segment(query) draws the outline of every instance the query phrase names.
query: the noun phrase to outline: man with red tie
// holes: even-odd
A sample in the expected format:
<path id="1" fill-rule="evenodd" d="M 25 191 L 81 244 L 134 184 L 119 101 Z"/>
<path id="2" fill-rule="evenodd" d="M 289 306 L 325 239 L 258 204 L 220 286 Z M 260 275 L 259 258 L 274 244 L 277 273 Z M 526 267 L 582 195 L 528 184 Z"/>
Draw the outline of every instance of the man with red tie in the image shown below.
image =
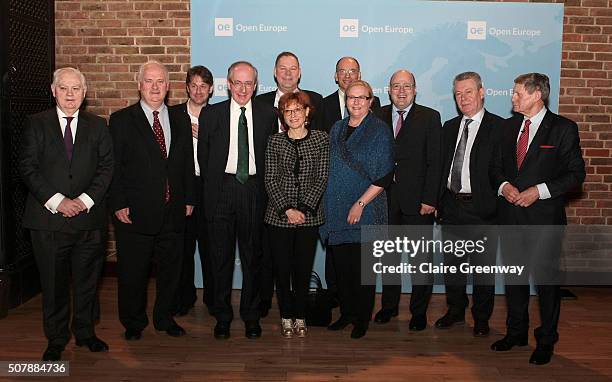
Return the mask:
<path id="1" fill-rule="evenodd" d="M 110 204 L 113 212 L 116 236 L 119 318 L 125 329 L 125 340 L 139 340 L 148 322 L 146 311 L 147 288 L 151 262 L 156 262 L 156 295 L 153 317 L 154 328 L 174 337 L 182 336 L 186 332 L 173 320 L 173 306 L 181 272 L 185 217 L 192 214 L 194 202 L 194 166 L 191 127 L 178 110 L 169 110 L 164 102 L 169 86 L 169 75 L 166 67 L 154 60 L 141 65 L 138 75 L 138 87 L 141 98 L 139 102 L 112 114 L 109 123 L 115 151 L 115 173 L 110 190 Z"/>
<path id="2" fill-rule="evenodd" d="M 537 344 L 529 363 L 541 365 L 550 362 L 558 335 L 557 327 L 560 313 L 560 288 L 550 278 L 542 279 L 541 266 L 554 266 L 561 249 L 562 229 L 553 229 L 567 224 L 564 194 L 580 186 L 585 177 L 585 166 L 582 156 L 577 124 L 552 112 L 546 108 L 550 91 L 549 79 L 545 74 L 529 73 L 518 76 L 515 81 L 512 103 L 515 116 L 509 119 L 503 133 L 501 146 L 493 172 L 494 180 L 500 196 L 499 216 L 501 224 L 514 227 L 501 227 L 502 256 L 510 261 L 520 255 L 519 261 L 536 260 L 539 265 L 531 270 L 537 285 L 541 324 L 534 332 Z M 526 279 L 519 282 L 506 278 L 506 295 L 508 311 L 506 336 L 491 345 L 493 351 L 507 351 L 516 346 L 525 346 L 528 342 L 529 315 L 528 310 L 530 288 Z"/>
<path id="3" fill-rule="evenodd" d="M 68 67 L 59 69 L 54 72 L 51 89 L 56 101 L 56 107 L 28 117 L 21 137 L 22 145 L 19 157 L 19 167 L 22 178 L 29 191 L 23 218 L 23 227 L 30 229 L 34 256 L 39 270 L 43 297 L 43 323 L 48 346 L 43 355 L 43 361 L 59 361 L 72 332 L 76 339 L 77 346 L 87 346 L 91 352 L 106 352 L 109 346 L 97 337 L 94 330 L 95 314 L 97 309 L 96 292 L 104 261 L 106 241 L 107 223 L 105 196 L 113 175 L 113 155 L 111 138 L 104 119 L 79 109 L 85 97 L 87 88 L 83 74 L 75 68 Z M 70 329 L 71 304 L 70 281 L 73 285 L 72 322 Z"/>

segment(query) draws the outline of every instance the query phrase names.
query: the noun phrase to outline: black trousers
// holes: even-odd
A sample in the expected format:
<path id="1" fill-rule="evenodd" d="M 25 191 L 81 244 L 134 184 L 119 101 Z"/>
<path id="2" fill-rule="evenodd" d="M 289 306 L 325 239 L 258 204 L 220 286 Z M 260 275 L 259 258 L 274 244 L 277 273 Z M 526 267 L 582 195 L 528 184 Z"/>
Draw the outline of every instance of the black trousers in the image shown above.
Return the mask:
<path id="1" fill-rule="evenodd" d="M 107 238 L 105 230 L 76 231 L 65 225 L 61 231 L 31 230 L 31 236 L 34 255 L 40 274 L 43 302 L 43 324 L 44 332 L 50 344 L 64 346 L 69 342 L 71 330 L 77 339 L 86 339 L 95 336 L 94 327 L 98 312 L 97 289 L 104 262 Z M 71 309 L 70 293 L 71 275 L 73 287 L 73 311 L 71 327 L 69 328 Z"/>
<path id="2" fill-rule="evenodd" d="M 128 231 L 118 226 L 116 230 L 119 320 L 126 329 L 142 331 L 148 324 L 148 319 L 146 311 L 147 299 L 147 288 L 152 263 L 156 263 L 156 295 L 153 312 L 153 323 L 156 330 L 164 330 L 174 323 L 173 318 L 174 303 L 182 268 L 183 242 L 183 232 L 176 232 L 168 206 L 164 212 L 163 226 L 158 234 L 146 234 Z"/>
<path id="3" fill-rule="evenodd" d="M 197 299 L 197 291 L 194 282 L 195 264 L 195 260 L 194 256 L 196 248 L 196 242 L 199 254 L 204 291 L 203 300 L 204 304 L 212 308 L 214 297 L 214 292 L 212 279 L 213 274 L 206 245 L 207 245 L 205 220 L 201 206 L 201 198 L 197 195 L 199 205 L 195 207 L 192 215 L 186 218 L 185 225 L 184 240 L 183 265 L 175 305 L 177 311 L 183 307 L 189 307 L 193 306 Z M 197 193 L 201 193 L 201 186 L 200 177 L 195 176 L 195 180 Z"/>
<path id="4" fill-rule="evenodd" d="M 392 184 L 389 189 L 387 194 L 388 198 L 389 225 L 422 226 L 431 226 L 431 230 L 425 230 L 423 233 L 426 239 L 433 237 L 433 214 L 427 215 L 406 215 L 401 210 L 399 202 L 400 196 L 396 187 Z M 433 290 L 433 280 L 421 277 L 423 275 L 412 275 L 412 290 L 410 302 L 410 310 L 413 315 L 425 315 L 430 301 Z M 401 274 L 384 274 L 382 280 L 383 285 L 382 302 L 382 308 L 387 309 L 397 309 L 400 300 L 401 292 Z M 418 267 L 420 263 L 432 261 L 431 257 L 418 256 L 409 261 Z"/>
<path id="5" fill-rule="evenodd" d="M 331 255 L 336 271 L 339 302 L 342 316 L 346 318 L 351 319 L 354 324 L 365 325 L 369 323 L 374 305 L 376 286 L 371 283 L 363 283 L 361 278 L 362 274 L 361 263 L 361 244 L 357 243 L 347 243 L 349 244 L 331 245 L 327 248 Z"/>
<path id="6" fill-rule="evenodd" d="M 263 228 L 262 241 L 262 256 L 260 284 L 260 296 L 262 305 L 270 306 L 274 292 L 275 282 L 274 261 L 271 246 L 269 233 L 267 232 L 268 226 L 264 224 Z"/>
<path id="7" fill-rule="evenodd" d="M 252 175 L 244 185 L 237 181 L 234 175 L 225 174 L 223 181 L 221 195 L 211 220 L 207 221 L 209 245 L 207 246 L 214 274 L 214 300 L 213 313 L 218 321 L 230 321 L 234 318 L 231 303 L 232 282 L 234 270 L 236 238 L 238 242 L 239 255 L 243 279 L 240 306 L 240 316 L 245 321 L 258 320 L 260 316 L 259 307 L 260 300 L 259 289 L 259 282 L 262 254 L 262 246 L 261 242 L 263 219 L 262 206 L 258 205 L 256 178 Z"/>
<path id="8" fill-rule="evenodd" d="M 560 313 L 560 288 L 558 284 L 559 258 L 563 241 L 563 227 L 541 226 L 500 226 L 504 230 L 501 236 L 502 259 L 505 264 L 513 264 L 526 265 L 527 271 L 520 277 L 511 277 L 507 275 L 505 279 L 506 284 L 505 288 L 508 313 L 507 318 L 507 335 L 514 337 L 527 337 L 529 328 L 529 315 L 528 311 L 530 295 L 529 274 L 533 277 L 539 299 L 540 326 L 534 330 L 534 335 L 538 344 L 545 345 L 553 345 L 558 341 L 559 335 L 557 330 Z"/>
<path id="9" fill-rule="evenodd" d="M 304 319 L 306 312 L 306 303 L 309 285 L 314 261 L 318 236 L 318 227 L 301 227 L 289 228 L 277 227 L 268 225 L 267 229 L 271 251 L 274 262 L 274 268 L 277 290 L 276 294 L 281 318 L 293 318 Z"/>
<path id="10" fill-rule="evenodd" d="M 458 267 L 462 263 L 468 262 L 473 265 L 494 265 L 496 260 L 496 254 L 498 242 L 498 236 L 494 225 L 480 217 L 477 213 L 473 200 L 462 200 L 456 198 L 448 191 L 442 199 L 442 226 L 443 240 L 482 240 L 486 237 L 484 253 L 476 253 L 472 256 L 459 257 L 452 253 L 445 256 L 444 261 L 445 265 L 454 265 Z M 475 321 L 488 321 L 492 314 L 494 303 L 495 281 L 494 275 L 474 275 L 473 280 L 472 308 L 471 312 Z M 463 316 L 469 303 L 466 291 L 467 278 L 465 274 L 457 273 L 445 275 L 445 285 L 448 309 L 451 314 Z"/>

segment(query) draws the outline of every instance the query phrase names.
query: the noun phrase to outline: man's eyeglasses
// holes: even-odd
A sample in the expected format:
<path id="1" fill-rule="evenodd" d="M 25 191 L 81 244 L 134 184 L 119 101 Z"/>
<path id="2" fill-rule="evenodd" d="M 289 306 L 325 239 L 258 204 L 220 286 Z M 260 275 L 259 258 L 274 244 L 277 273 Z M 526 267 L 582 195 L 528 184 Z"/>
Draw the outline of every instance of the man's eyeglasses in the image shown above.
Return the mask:
<path id="1" fill-rule="evenodd" d="M 360 70 L 356 69 L 338 69 L 337 72 L 338 75 L 342 76 L 346 76 L 347 74 L 350 76 L 354 76 L 358 74 Z"/>
<path id="2" fill-rule="evenodd" d="M 248 89 L 250 89 L 254 88 L 255 84 L 254 82 L 250 81 L 243 82 L 239 81 L 233 81 L 232 79 L 231 83 L 236 87 L 241 88 L 239 87 L 244 87 Z"/>
<path id="3" fill-rule="evenodd" d="M 392 84 L 391 87 L 392 90 L 395 91 L 405 90 L 409 91 L 414 89 L 416 85 L 412 84 Z"/>

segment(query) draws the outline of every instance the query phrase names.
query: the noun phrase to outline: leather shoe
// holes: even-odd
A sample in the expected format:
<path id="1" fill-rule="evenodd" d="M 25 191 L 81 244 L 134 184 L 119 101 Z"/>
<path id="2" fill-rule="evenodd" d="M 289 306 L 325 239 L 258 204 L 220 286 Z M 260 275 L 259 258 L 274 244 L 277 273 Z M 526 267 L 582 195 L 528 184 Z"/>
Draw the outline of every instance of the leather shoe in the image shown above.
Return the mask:
<path id="1" fill-rule="evenodd" d="M 180 337 L 186 334 L 186 331 L 180 326 L 175 322 L 173 322 L 169 327 L 165 329 L 165 331 L 169 336 L 176 337 Z"/>
<path id="2" fill-rule="evenodd" d="M 427 319 L 426 315 L 413 315 L 409 323 L 409 330 L 414 331 L 421 331 L 425 329 L 427 325 Z"/>
<path id="3" fill-rule="evenodd" d="M 92 337 L 80 340 L 78 338 L 75 342 L 78 347 L 86 346 L 92 352 L 106 352 L 109 350 L 109 346 L 105 342 L 98 338 L 94 335 Z"/>
<path id="4" fill-rule="evenodd" d="M 473 330 L 473 335 L 476 337 L 486 337 L 489 335 L 490 331 L 488 321 L 475 321 L 474 327 Z"/>
<path id="5" fill-rule="evenodd" d="M 507 335 L 501 339 L 495 342 L 491 346 L 492 351 L 507 351 L 511 350 L 515 346 L 524 346 L 528 345 L 528 341 L 526 337 L 516 338 L 518 337 L 511 337 Z"/>
<path id="6" fill-rule="evenodd" d="M 351 332 L 350 338 L 354 339 L 358 339 L 364 337 L 367 332 L 368 328 L 368 324 L 355 324 Z"/>
<path id="7" fill-rule="evenodd" d="M 553 354 L 554 347 L 551 345 L 537 345 L 535 349 L 530 358 L 529 363 L 537 365 L 543 365 L 549 363 Z"/>
<path id="8" fill-rule="evenodd" d="M 378 311 L 375 316 L 375 322 L 382 324 L 387 323 L 391 320 L 392 317 L 396 317 L 398 314 L 398 309 L 397 307 L 393 309 L 389 308 L 383 308 Z"/>
<path id="9" fill-rule="evenodd" d="M 141 330 L 133 329 L 127 329 L 124 334 L 124 336 L 126 340 L 131 341 L 140 340 L 142 336 L 142 332 Z"/>
<path id="10" fill-rule="evenodd" d="M 460 325 L 465 324 L 465 317 L 462 315 L 454 315 L 448 312 L 446 314 L 435 322 L 435 327 L 439 329 L 448 329 L 456 325 Z"/>
<path id="11" fill-rule="evenodd" d="M 351 320 L 345 317 L 341 316 L 339 319 L 328 326 L 327 329 L 333 331 L 338 331 L 342 330 L 351 323 Z"/>
<path id="12" fill-rule="evenodd" d="M 262 331 L 259 321 L 253 320 L 255 321 L 246 321 L 245 324 L 245 336 L 250 339 L 256 339 L 260 337 L 261 337 Z"/>
<path id="13" fill-rule="evenodd" d="M 214 329 L 214 337 L 217 339 L 228 339 L 230 336 L 230 322 L 228 321 L 218 321 Z"/>
<path id="14" fill-rule="evenodd" d="M 61 360 L 61 354 L 64 349 L 64 346 L 59 345 L 55 345 L 49 344 L 42 356 L 42 361 L 48 361 L 52 362 Z"/>

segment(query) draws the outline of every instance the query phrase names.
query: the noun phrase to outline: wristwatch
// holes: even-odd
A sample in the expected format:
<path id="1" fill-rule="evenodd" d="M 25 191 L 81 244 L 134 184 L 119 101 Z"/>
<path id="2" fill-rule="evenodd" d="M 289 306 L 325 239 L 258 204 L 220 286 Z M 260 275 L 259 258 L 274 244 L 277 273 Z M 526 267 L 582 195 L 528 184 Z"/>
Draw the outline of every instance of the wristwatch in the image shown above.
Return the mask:
<path id="1" fill-rule="evenodd" d="M 363 201 L 359 200 L 358 201 L 358 205 L 363 208 L 364 206 L 365 208 L 365 203 Z"/>

